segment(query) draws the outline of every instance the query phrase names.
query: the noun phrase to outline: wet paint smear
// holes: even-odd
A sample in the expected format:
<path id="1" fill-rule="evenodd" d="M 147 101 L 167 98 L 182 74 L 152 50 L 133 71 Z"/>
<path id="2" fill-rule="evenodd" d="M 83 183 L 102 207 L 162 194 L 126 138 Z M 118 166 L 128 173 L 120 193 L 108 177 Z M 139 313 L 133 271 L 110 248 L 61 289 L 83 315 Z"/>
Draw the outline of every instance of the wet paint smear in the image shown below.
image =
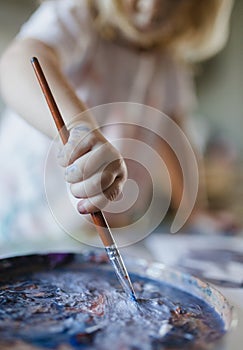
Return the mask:
<path id="1" fill-rule="evenodd" d="M 222 337 L 224 330 L 224 324 L 215 311 L 202 301 L 189 294 L 157 281 L 137 275 L 131 275 L 136 294 L 139 299 L 138 303 L 127 299 L 119 284 L 113 271 L 106 269 L 107 265 L 101 258 L 94 260 L 94 256 L 82 255 L 73 257 L 68 255 L 52 255 L 47 256 L 31 256 L 0 260 L 0 349 L 17 349 L 21 346 L 25 349 L 53 349 L 68 350 L 73 349 L 124 350 L 193 349 L 207 349 L 210 344 Z"/>

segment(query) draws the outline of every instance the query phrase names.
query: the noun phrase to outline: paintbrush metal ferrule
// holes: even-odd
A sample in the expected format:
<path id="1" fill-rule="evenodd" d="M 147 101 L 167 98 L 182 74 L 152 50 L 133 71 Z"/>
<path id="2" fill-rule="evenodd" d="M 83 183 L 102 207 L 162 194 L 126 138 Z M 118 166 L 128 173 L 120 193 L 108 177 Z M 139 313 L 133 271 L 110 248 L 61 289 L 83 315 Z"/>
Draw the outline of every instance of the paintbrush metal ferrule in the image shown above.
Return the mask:
<path id="1" fill-rule="evenodd" d="M 113 245 L 105 247 L 105 249 L 110 261 L 112 264 L 115 270 L 117 276 L 124 290 L 131 299 L 135 301 L 137 300 L 132 284 L 125 266 L 119 251 L 116 245 L 114 243 Z"/>

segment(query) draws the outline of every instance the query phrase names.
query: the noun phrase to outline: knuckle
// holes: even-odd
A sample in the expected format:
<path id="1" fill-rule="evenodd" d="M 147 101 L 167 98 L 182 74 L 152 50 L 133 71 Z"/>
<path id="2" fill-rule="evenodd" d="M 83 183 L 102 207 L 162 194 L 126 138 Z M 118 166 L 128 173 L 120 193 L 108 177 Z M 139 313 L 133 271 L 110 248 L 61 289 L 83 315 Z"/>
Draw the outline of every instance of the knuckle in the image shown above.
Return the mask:
<path id="1" fill-rule="evenodd" d="M 65 175 L 65 180 L 68 182 L 73 182 L 78 181 L 76 180 L 80 177 L 79 174 L 79 169 L 77 163 L 74 163 L 72 164 L 67 167 L 66 166 Z"/>
<path id="2" fill-rule="evenodd" d="M 78 184 L 73 184 L 71 185 L 70 186 L 70 190 L 72 194 L 75 198 L 83 198 L 82 187 L 82 185 Z"/>
<path id="3" fill-rule="evenodd" d="M 76 186 L 72 185 L 70 185 L 70 189 L 71 193 L 75 198 L 79 198 L 79 196 Z"/>
<path id="4" fill-rule="evenodd" d="M 119 170 L 123 172 L 125 168 L 126 168 L 125 163 L 122 157 L 121 156 L 118 160 L 118 166 Z"/>
<path id="5" fill-rule="evenodd" d="M 60 166 L 64 167 L 68 166 L 69 153 L 68 153 L 66 148 L 64 146 L 60 152 L 58 152 L 57 157 L 57 162 Z"/>
<path id="6" fill-rule="evenodd" d="M 95 195 L 96 193 L 100 193 L 101 191 L 100 181 L 97 181 L 97 179 L 91 179 L 90 182 L 89 187 L 90 189 L 88 190 L 87 186 L 84 190 L 87 196 Z"/>
<path id="7" fill-rule="evenodd" d="M 124 160 L 121 156 L 118 161 L 117 170 L 118 175 L 122 182 L 123 181 L 127 179 L 127 168 Z"/>
<path id="8" fill-rule="evenodd" d="M 93 132 L 89 133 L 87 136 L 87 140 L 89 143 L 92 148 L 97 142 L 97 138 L 95 133 Z"/>

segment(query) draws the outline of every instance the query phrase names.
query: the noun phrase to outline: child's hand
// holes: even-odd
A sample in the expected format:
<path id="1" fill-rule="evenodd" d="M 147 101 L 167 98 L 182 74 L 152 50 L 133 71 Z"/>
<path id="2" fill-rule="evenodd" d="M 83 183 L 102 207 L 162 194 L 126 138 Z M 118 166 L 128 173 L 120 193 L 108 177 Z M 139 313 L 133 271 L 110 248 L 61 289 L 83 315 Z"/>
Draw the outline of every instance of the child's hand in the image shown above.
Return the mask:
<path id="1" fill-rule="evenodd" d="M 80 213 L 85 214 L 95 212 L 101 210 L 108 202 L 116 199 L 121 192 L 123 185 L 126 180 L 127 174 L 125 163 L 119 152 L 108 142 L 98 129 L 92 129 L 85 124 L 80 124 L 71 129 L 68 141 L 59 153 L 58 157 L 58 161 L 61 166 L 66 167 L 65 180 L 70 184 L 71 193 L 77 198 L 83 198 L 78 204 L 78 209 Z"/>

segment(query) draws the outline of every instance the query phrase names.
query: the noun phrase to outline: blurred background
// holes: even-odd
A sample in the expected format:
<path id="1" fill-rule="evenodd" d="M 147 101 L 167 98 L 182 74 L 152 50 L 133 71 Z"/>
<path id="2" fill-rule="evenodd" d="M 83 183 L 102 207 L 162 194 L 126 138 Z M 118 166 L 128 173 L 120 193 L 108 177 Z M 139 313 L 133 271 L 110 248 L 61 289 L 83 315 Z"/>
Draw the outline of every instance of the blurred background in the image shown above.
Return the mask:
<path id="1" fill-rule="evenodd" d="M 205 159 L 205 173 L 210 205 L 213 210 L 229 209 L 233 211 L 236 216 L 238 221 L 243 225 L 243 159 L 242 155 L 243 145 L 242 131 L 243 121 L 243 47 L 242 43 L 243 31 L 243 0 L 235 0 L 231 21 L 231 27 L 229 39 L 227 44 L 223 50 L 213 58 L 201 64 L 197 67 L 196 85 L 198 98 L 198 107 L 194 118 L 196 127 L 199 128 L 198 134 L 202 133 L 206 134 L 206 143 L 204 147 Z M 18 31 L 21 25 L 30 15 L 38 5 L 38 0 L 0 0 L 0 55 Z M 0 113 L 4 107 L 4 104 L 0 97 Z"/>

